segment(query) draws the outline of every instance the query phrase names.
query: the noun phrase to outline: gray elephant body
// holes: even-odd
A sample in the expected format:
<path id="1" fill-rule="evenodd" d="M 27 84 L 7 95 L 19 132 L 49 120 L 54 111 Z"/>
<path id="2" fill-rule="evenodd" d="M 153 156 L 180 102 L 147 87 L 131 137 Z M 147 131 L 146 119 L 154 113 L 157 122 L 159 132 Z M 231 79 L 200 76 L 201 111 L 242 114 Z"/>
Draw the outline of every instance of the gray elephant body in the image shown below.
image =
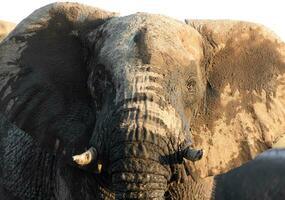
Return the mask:
<path id="1" fill-rule="evenodd" d="M 188 199 L 211 200 L 260 200 L 258 199 L 267 200 L 280 200 L 284 199 L 285 195 L 284 191 L 285 183 L 284 179 L 285 173 L 284 169 L 285 149 L 270 149 L 257 156 L 256 158 L 248 162 L 237 168 L 233 169 L 228 172 L 214 176 L 200 179 L 196 182 L 190 179 L 189 179 L 187 184 L 176 184 L 174 188 L 169 191 L 173 199 Z"/>
<path id="2" fill-rule="evenodd" d="M 285 195 L 285 179 L 284 181 L 285 173 L 285 149 L 272 149 L 263 153 L 255 158 L 254 160 L 247 163 L 238 168 L 231 171 L 225 174 L 219 175 L 215 177 L 215 190 L 213 199 L 217 199 L 221 200 L 226 199 L 236 200 L 240 199 L 249 200 L 257 199 L 270 200 L 279 200 L 284 199 Z"/>
<path id="3" fill-rule="evenodd" d="M 202 111 L 207 103 L 206 98 L 215 96 L 216 79 L 212 72 L 213 45 L 209 37 L 197 28 L 163 16 L 141 13 L 123 17 L 117 17 L 112 13 L 72 3 L 55 3 L 39 9 L 18 25 L 0 46 L 0 110 L 3 114 L 0 141 L 0 158 L 5 161 L 1 166 L 1 177 L 3 189 L 18 198 L 28 199 L 153 199 L 176 198 L 171 192 L 172 183 L 188 181 L 192 169 L 186 159 L 196 159 L 193 154 L 190 128 L 197 120 L 201 120 Z M 90 153 L 73 157 L 78 164 L 85 162 L 84 166 L 79 166 L 72 161 L 72 156 L 84 151 Z M 173 186 L 173 190 L 187 194 L 183 189 Z M 281 70 L 285 63 L 276 62 Z M 99 173 L 97 169 L 99 165 L 103 166 Z M 202 190 L 198 190 L 199 195 L 203 195 Z M 189 198 L 196 198 L 191 193 Z M 86 151 L 89 147 L 93 152 Z"/>

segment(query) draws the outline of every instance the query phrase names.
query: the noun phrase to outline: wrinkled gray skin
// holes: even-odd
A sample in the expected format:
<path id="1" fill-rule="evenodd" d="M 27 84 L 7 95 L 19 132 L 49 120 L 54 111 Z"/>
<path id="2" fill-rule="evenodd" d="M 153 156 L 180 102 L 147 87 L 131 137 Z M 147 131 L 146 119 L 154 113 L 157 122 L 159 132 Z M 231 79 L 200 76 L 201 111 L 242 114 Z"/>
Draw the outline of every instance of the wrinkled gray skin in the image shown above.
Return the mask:
<path id="1" fill-rule="evenodd" d="M 104 164 L 111 175 L 113 187 L 118 198 L 162 198 L 167 188 L 167 184 L 172 178 L 177 164 L 181 163 L 179 156 L 179 151 L 185 149 L 190 142 L 189 123 L 196 102 L 202 98 L 203 88 L 201 73 L 198 60 L 194 60 L 194 56 L 182 45 L 165 39 L 174 37 L 172 31 L 161 28 L 161 24 L 168 23 L 176 25 L 177 22 L 165 18 L 143 14 L 137 14 L 125 17 L 112 19 L 97 30 L 89 34 L 89 40 L 97 42 L 91 51 L 98 49 L 89 66 L 91 70 L 88 84 L 94 99 L 98 98 L 97 91 L 107 91 L 103 96 L 99 98 L 100 116 L 95 126 L 95 133 L 91 140 L 91 146 L 97 149 L 103 158 L 109 158 L 108 163 Z M 179 52 L 175 52 L 172 58 L 168 58 L 170 52 L 163 52 L 169 49 L 175 49 L 184 48 Z M 191 81 L 195 83 L 193 91 L 189 91 L 186 84 Z M 177 37 L 172 41 L 180 43 L 182 38 Z M 97 37 L 103 33 L 104 36 L 98 40 Z M 100 78 L 104 82 L 100 88 Z M 178 53 L 185 53 L 184 57 Z M 109 138 L 116 138 L 111 142 Z M 184 112 L 189 109 L 189 113 Z"/>
<path id="2" fill-rule="evenodd" d="M 115 14 L 71 3 L 60 3 L 47 6 L 38 10 L 18 25 L 0 46 L 0 110 L 10 122 L 14 123 L 20 131 L 1 131 L 1 183 L 5 191 L 18 198 L 27 199 L 96 199 L 100 198 L 133 199 L 164 199 L 169 183 L 186 180 L 190 172 L 183 161 L 183 157 L 191 157 L 191 152 L 187 151 L 191 144 L 189 127 L 191 120 L 203 96 L 205 88 L 201 64 L 203 51 L 202 38 L 196 30 L 183 23 L 163 16 L 140 13 L 124 17 L 113 17 Z M 91 164 L 81 167 L 72 161 L 72 156 L 83 152 L 90 147 L 96 149 L 98 156 Z M 101 174 L 96 174 L 98 163 L 102 165 Z"/>
<path id="3" fill-rule="evenodd" d="M 187 183 L 181 184 L 177 184 L 176 187 L 171 188 L 169 192 L 173 199 L 184 199 L 215 200 L 260 200 L 258 199 L 267 200 L 282 200 L 285 196 L 285 189 L 284 191 L 285 182 L 284 178 L 285 174 L 285 149 L 270 149 L 257 156 L 256 158 L 248 162 L 237 168 L 233 169 L 226 173 L 201 179 L 195 182 L 189 179 Z"/>
<path id="4" fill-rule="evenodd" d="M 285 149 L 272 149 L 263 153 L 253 160 L 243 165 L 224 174 L 218 175 L 214 177 L 209 177 L 203 180 L 195 181 L 189 179 L 184 183 L 180 184 L 174 183 L 175 187 L 171 187 L 168 193 L 167 197 L 171 199 L 197 199 L 202 200 L 211 199 L 228 200 L 226 199 L 237 200 L 241 199 L 248 200 L 256 199 L 273 200 L 283 200 L 285 195 L 284 190 L 285 181 L 284 179 L 285 173 L 284 169 L 285 161 Z M 39 148 L 33 145 L 33 139 L 23 131 L 13 124 L 2 115 L 0 113 L 0 133 L 2 137 L 7 137 L 8 134 L 15 136 L 18 138 L 25 138 L 25 146 L 32 146 L 32 148 Z M 49 197 L 50 198 L 63 199 L 70 198 L 80 199 L 83 194 L 77 191 L 81 195 L 76 197 L 66 193 L 65 188 L 58 188 L 52 192 L 57 196 Z M 0 194 L 3 200 L 15 200 L 20 198 L 15 197 L 4 187 L 0 187 Z M 70 179 L 75 173 L 78 175 L 76 180 L 87 189 L 88 185 L 81 181 L 85 179 L 84 175 L 78 171 L 74 171 L 73 173 L 65 172 L 63 174 L 68 175 Z M 96 182 L 93 182 L 93 192 L 101 193 Z M 67 177 L 62 177 L 62 172 L 58 174 L 63 180 L 56 180 L 62 183 L 62 181 L 67 180 L 72 181 Z M 38 197 L 46 197 L 49 193 L 49 191 L 45 191 L 45 193 Z M 104 195 L 104 199 L 113 198 L 105 193 Z M 101 197 L 96 195 L 91 198 L 97 199 Z M 69 169 L 65 165 L 64 170 Z M 29 197 L 25 197 L 24 199 L 29 199 Z M 84 190 L 84 192 L 88 192 L 88 190 Z M 58 186 L 63 187 L 63 184 Z M 90 197 L 89 194 L 87 199 Z M 89 177 L 90 182 L 91 177 Z"/>
<path id="5" fill-rule="evenodd" d="M 237 200 L 241 199 L 246 200 L 258 199 L 269 200 L 279 200 L 284 199 L 285 195 L 285 153 L 285 149 L 272 149 L 263 153 L 258 156 L 252 161 L 248 162 L 240 167 L 230 171 L 228 173 L 219 175 L 215 177 L 215 189 L 213 194 L 213 199 L 226 200 L 226 199 Z"/>
<path id="6" fill-rule="evenodd" d="M 112 13 L 72 3 L 54 3 L 38 10 L 19 24 L 15 29 L 0 45 L 0 123 L 0 174 L 1 180 L 0 193 L 6 200 L 17 199 L 67 199 L 71 200 L 86 199 L 193 199 L 211 192 L 212 186 L 205 192 L 203 184 L 195 183 L 182 186 L 175 184 L 190 180 L 191 172 L 184 159 L 192 157 L 190 127 L 204 96 L 206 86 L 205 69 L 208 62 L 204 40 L 197 30 L 183 23 L 163 16 L 140 13 L 123 17 L 117 17 Z M 72 156 L 82 153 L 91 147 L 96 150 L 97 159 L 85 166 L 80 166 L 72 161 Z M 172 191 L 182 194 L 178 198 Z M 102 169 L 98 170 L 98 164 L 102 165 Z"/>

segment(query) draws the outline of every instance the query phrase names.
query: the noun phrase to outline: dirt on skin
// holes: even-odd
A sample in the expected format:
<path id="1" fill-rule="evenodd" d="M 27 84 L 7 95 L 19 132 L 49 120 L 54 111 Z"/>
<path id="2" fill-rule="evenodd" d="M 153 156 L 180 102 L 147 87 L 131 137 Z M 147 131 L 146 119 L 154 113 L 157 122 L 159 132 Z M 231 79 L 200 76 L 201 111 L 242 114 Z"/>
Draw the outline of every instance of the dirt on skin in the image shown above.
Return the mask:
<path id="1" fill-rule="evenodd" d="M 205 155 L 201 161 L 191 165 L 201 177 L 211 176 L 227 171 L 240 165 L 251 159 L 261 152 L 270 147 L 285 133 L 285 69 L 284 60 L 285 56 L 284 45 L 277 37 L 261 26 L 243 22 L 221 21 L 194 21 L 192 26 L 200 32 L 204 39 L 204 61 L 206 73 L 207 87 L 203 103 L 194 121 L 191 125 L 194 145 L 205 150 Z M 28 48 L 32 49 L 32 54 L 21 60 L 29 65 L 32 60 L 35 67 L 40 65 L 36 62 L 49 64 L 55 62 L 48 57 L 53 54 L 56 61 L 60 61 L 58 66 L 62 66 L 62 58 L 66 59 L 65 65 L 69 66 L 70 57 L 81 62 L 81 58 L 72 55 L 80 55 L 75 48 L 61 48 L 69 51 L 65 52 L 65 57 L 59 52 L 57 41 L 68 41 L 60 47 L 77 43 L 72 36 L 78 34 L 74 32 L 67 37 L 61 37 L 61 34 L 54 34 L 42 32 L 35 26 L 25 27 L 23 23 L 22 32 L 37 31 L 39 32 L 30 39 Z M 150 41 L 160 42 L 157 38 L 149 39 L 151 35 L 144 28 L 135 40 L 144 40 L 148 45 L 139 46 L 139 53 L 142 57 L 143 64 L 159 65 L 161 63 L 168 65 L 175 63 L 173 67 L 186 65 L 190 58 L 184 57 L 178 60 L 171 60 L 178 55 L 184 55 L 182 48 L 175 48 L 175 42 L 169 51 L 164 48 L 159 49 L 160 45 L 151 45 Z M 71 13 L 67 16 L 63 16 L 52 11 L 50 15 L 57 18 L 58 22 L 63 22 L 68 30 L 72 28 L 88 31 L 92 26 L 88 22 L 92 22 L 92 13 L 72 27 L 66 21 L 76 22 L 78 13 L 75 6 L 60 7 L 59 13 Z M 196 51 L 196 46 L 200 47 L 200 36 L 192 50 L 193 45 L 197 37 L 193 37 L 185 32 L 183 36 L 183 42 L 193 54 L 195 59 L 203 57 L 200 49 Z M 40 38 L 45 36 L 45 33 L 49 35 L 51 40 L 44 46 L 51 47 L 54 43 L 58 48 L 42 48 L 36 45 Z M 157 31 L 161 32 L 162 28 L 170 32 L 169 24 L 163 24 Z M 33 60 L 28 58 L 34 57 L 34 53 L 41 53 L 45 58 L 38 57 Z M 56 30 L 60 23 L 49 24 Z M 10 54 L 9 60 L 15 60 L 17 55 Z M 45 21 L 41 21 L 43 29 L 49 25 Z M 21 38 L 17 37 L 19 43 L 15 44 L 20 50 Z M 168 41 L 173 41 L 172 35 L 178 34 L 173 28 L 173 33 Z M 44 66 L 39 71 L 45 75 Z M 90 26 L 85 28 L 82 21 Z M 70 138 L 69 131 L 65 138 Z M 14 62 L 6 62 L 11 66 Z M 179 78 L 182 71 L 177 73 Z M 67 82 L 63 78 L 61 82 Z M 65 84 L 60 84 L 63 88 Z M 60 32 L 63 34 L 66 30 Z M 96 14 L 101 15 L 98 11 Z"/>
<path id="2" fill-rule="evenodd" d="M 15 25 L 14 23 L 4 21 L 0 20 L 0 41 L 1 41 L 14 29 Z"/>
<path id="3" fill-rule="evenodd" d="M 273 144 L 273 148 L 284 148 L 285 146 L 285 135 L 281 135 L 283 136 L 279 136 L 281 137 L 277 139 L 276 141 L 277 142 Z"/>
<path id="4" fill-rule="evenodd" d="M 218 174 L 238 166 L 251 159 L 265 150 L 272 147 L 285 132 L 285 101 L 284 97 L 285 93 L 285 47 L 282 41 L 265 27 L 251 23 L 234 21 L 228 21 L 190 20 L 186 22 L 197 29 L 205 37 L 205 54 L 209 57 L 206 61 L 206 69 L 207 87 L 204 102 L 195 121 L 192 125 L 193 129 L 193 139 L 196 147 L 202 147 L 205 151 L 205 157 L 193 166 L 202 177 Z"/>

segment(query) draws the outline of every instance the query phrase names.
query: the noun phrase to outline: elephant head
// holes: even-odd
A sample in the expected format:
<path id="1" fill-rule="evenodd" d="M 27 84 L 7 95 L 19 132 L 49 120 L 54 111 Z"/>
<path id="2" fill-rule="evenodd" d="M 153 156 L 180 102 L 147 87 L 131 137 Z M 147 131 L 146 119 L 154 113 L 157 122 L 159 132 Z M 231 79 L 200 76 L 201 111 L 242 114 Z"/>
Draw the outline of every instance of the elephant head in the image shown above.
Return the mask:
<path id="1" fill-rule="evenodd" d="M 207 98 L 216 98 L 216 86 L 224 86 L 226 81 L 219 85 L 219 78 L 213 74 L 213 67 L 224 54 L 218 56 L 217 45 L 210 35 L 202 31 L 196 26 L 191 26 L 164 16 L 142 13 L 121 17 L 107 11 L 71 3 L 55 3 L 39 9 L 20 23 L 0 46 L 0 62 L 1 68 L 0 81 L 0 110 L 12 122 L 26 133 L 27 137 L 33 138 L 37 151 L 45 150 L 49 153 L 38 153 L 37 157 L 42 166 L 57 165 L 49 170 L 52 175 L 60 167 L 60 177 L 51 179 L 56 182 L 64 183 L 66 189 L 55 194 L 53 191 L 48 194 L 64 198 L 62 193 L 68 193 L 68 199 L 97 197 L 88 185 L 93 181 L 99 186 L 100 197 L 107 198 L 107 193 L 112 193 L 111 198 L 122 199 L 161 199 L 172 194 L 166 192 L 173 182 L 183 182 L 191 172 L 187 160 L 195 161 L 201 159 L 203 151 L 192 149 L 191 128 L 204 131 L 196 128 L 203 119 L 207 124 L 208 114 L 209 102 Z M 4 183 L 4 187 L 17 196 L 23 195 L 27 198 L 38 197 L 48 180 L 41 178 L 34 182 L 27 178 L 17 181 L 22 174 L 10 179 L 7 167 L 2 167 L 2 174 L 6 174 Z M 13 136 L 3 135 L 9 139 L 1 139 L 2 151 L 7 153 L 3 157 L 13 166 L 20 162 L 19 167 L 29 162 L 30 157 L 25 154 L 21 161 L 15 159 L 16 151 L 12 150 L 19 142 L 23 147 L 26 143 L 19 140 L 14 143 Z M 36 189 L 22 194 L 16 188 L 27 182 Z M 47 154 L 52 155 L 51 160 L 56 158 L 60 165 L 45 161 Z M 81 185 L 71 181 L 70 176 L 77 177 Z M 80 173 L 84 174 L 84 179 L 75 175 Z M 71 166 L 70 174 L 63 176 Z M 47 186 L 53 190 L 53 182 Z M 224 67 L 219 74 L 223 74 Z M 224 81 L 224 77 L 219 77 Z"/>
<path id="2" fill-rule="evenodd" d="M 90 60 L 87 67 L 89 71 L 88 86 L 96 106 L 97 118 L 94 131 L 90 143 L 94 151 L 88 152 L 82 156 L 89 158 L 93 155 L 100 160 L 112 178 L 112 186 L 118 197 L 127 198 L 133 197 L 149 198 L 162 197 L 167 189 L 167 184 L 171 179 L 176 165 L 182 162 L 183 157 L 190 157 L 190 123 L 203 97 L 205 86 L 203 60 L 203 40 L 196 30 L 181 23 L 165 17 L 141 13 L 124 17 L 110 19 L 99 28 L 89 33 L 87 38 L 91 54 Z M 173 29 L 168 28 L 163 24 L 169 24 Z M 81 157 L 74 157 L 79 163 Z"/>
<path id="3" fill-rule="evenodd" d="M 101 172 L 97 177 L 114 193 L 117 199 L 136 198 L 155 198 L 162 199 L 168 187 L 168 183 L 175 180 L 183 181 L 189 172 L 183 167 L 183 159 L 196 160 L 201 158 L 202 152 L 191 149 L 190 127 L 205 91 L 205 78 L 203 48 L 203 39 L 195 29 L 183 23 L 163 16 L 141 13 L 123 17 L 116 17 L 111 13 L 74 4 L 56 3 L 38 10 L 18 25 L 1 46 L 1 78 L 1 110 L 9 120 L 35 139 L 39 145 L 57 155 L 61 155 L 70 164 L 72 156 L 76 167 L 81 167 L 89 173 L 95 172 L 99 163 L 102 167 Z"/>

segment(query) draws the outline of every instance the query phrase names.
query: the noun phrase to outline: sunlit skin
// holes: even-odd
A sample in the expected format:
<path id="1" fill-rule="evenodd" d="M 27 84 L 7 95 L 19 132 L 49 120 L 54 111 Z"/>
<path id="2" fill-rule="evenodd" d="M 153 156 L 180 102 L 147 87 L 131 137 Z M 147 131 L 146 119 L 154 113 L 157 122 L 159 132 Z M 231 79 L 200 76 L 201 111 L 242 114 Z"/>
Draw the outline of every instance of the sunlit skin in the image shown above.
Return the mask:
<path id="1" fill-rule="evenodd" d="M 3 162 L 0 166 L 0 195 L 4 200 L 25 199 L 119 199 L 198 199 L 202 200 L 217 199 L 263 199 L 267 197 L 276 200 L 283 195 L 282 169 L 278 167 L 279 158 L 283 151 L 270 151 L 251 162 L 254 157 L 276 144 L 285 129 L 285 45 L 277 36 L 265 27 L 253 23 L 223 20 L 192 20 L 180 21 L 161 15 L 145 13 L 137 13 L 125 16 L 76 3 L 54 3 L 37 10 L 16 27 L 0 44 L 0 158 Z M 258 185 L 249 180 L 244 188 L 235 185 L 242 185 L 242 179 L 251 177 L 260 178 Z M 274 181 L 276 194 L 266 196 L 272 188 L 264 183 Z M 272 161 L 272 173 L 266 173 L 267 159 Z M 227 194 L 237 194 L 228 198 Z"/>

